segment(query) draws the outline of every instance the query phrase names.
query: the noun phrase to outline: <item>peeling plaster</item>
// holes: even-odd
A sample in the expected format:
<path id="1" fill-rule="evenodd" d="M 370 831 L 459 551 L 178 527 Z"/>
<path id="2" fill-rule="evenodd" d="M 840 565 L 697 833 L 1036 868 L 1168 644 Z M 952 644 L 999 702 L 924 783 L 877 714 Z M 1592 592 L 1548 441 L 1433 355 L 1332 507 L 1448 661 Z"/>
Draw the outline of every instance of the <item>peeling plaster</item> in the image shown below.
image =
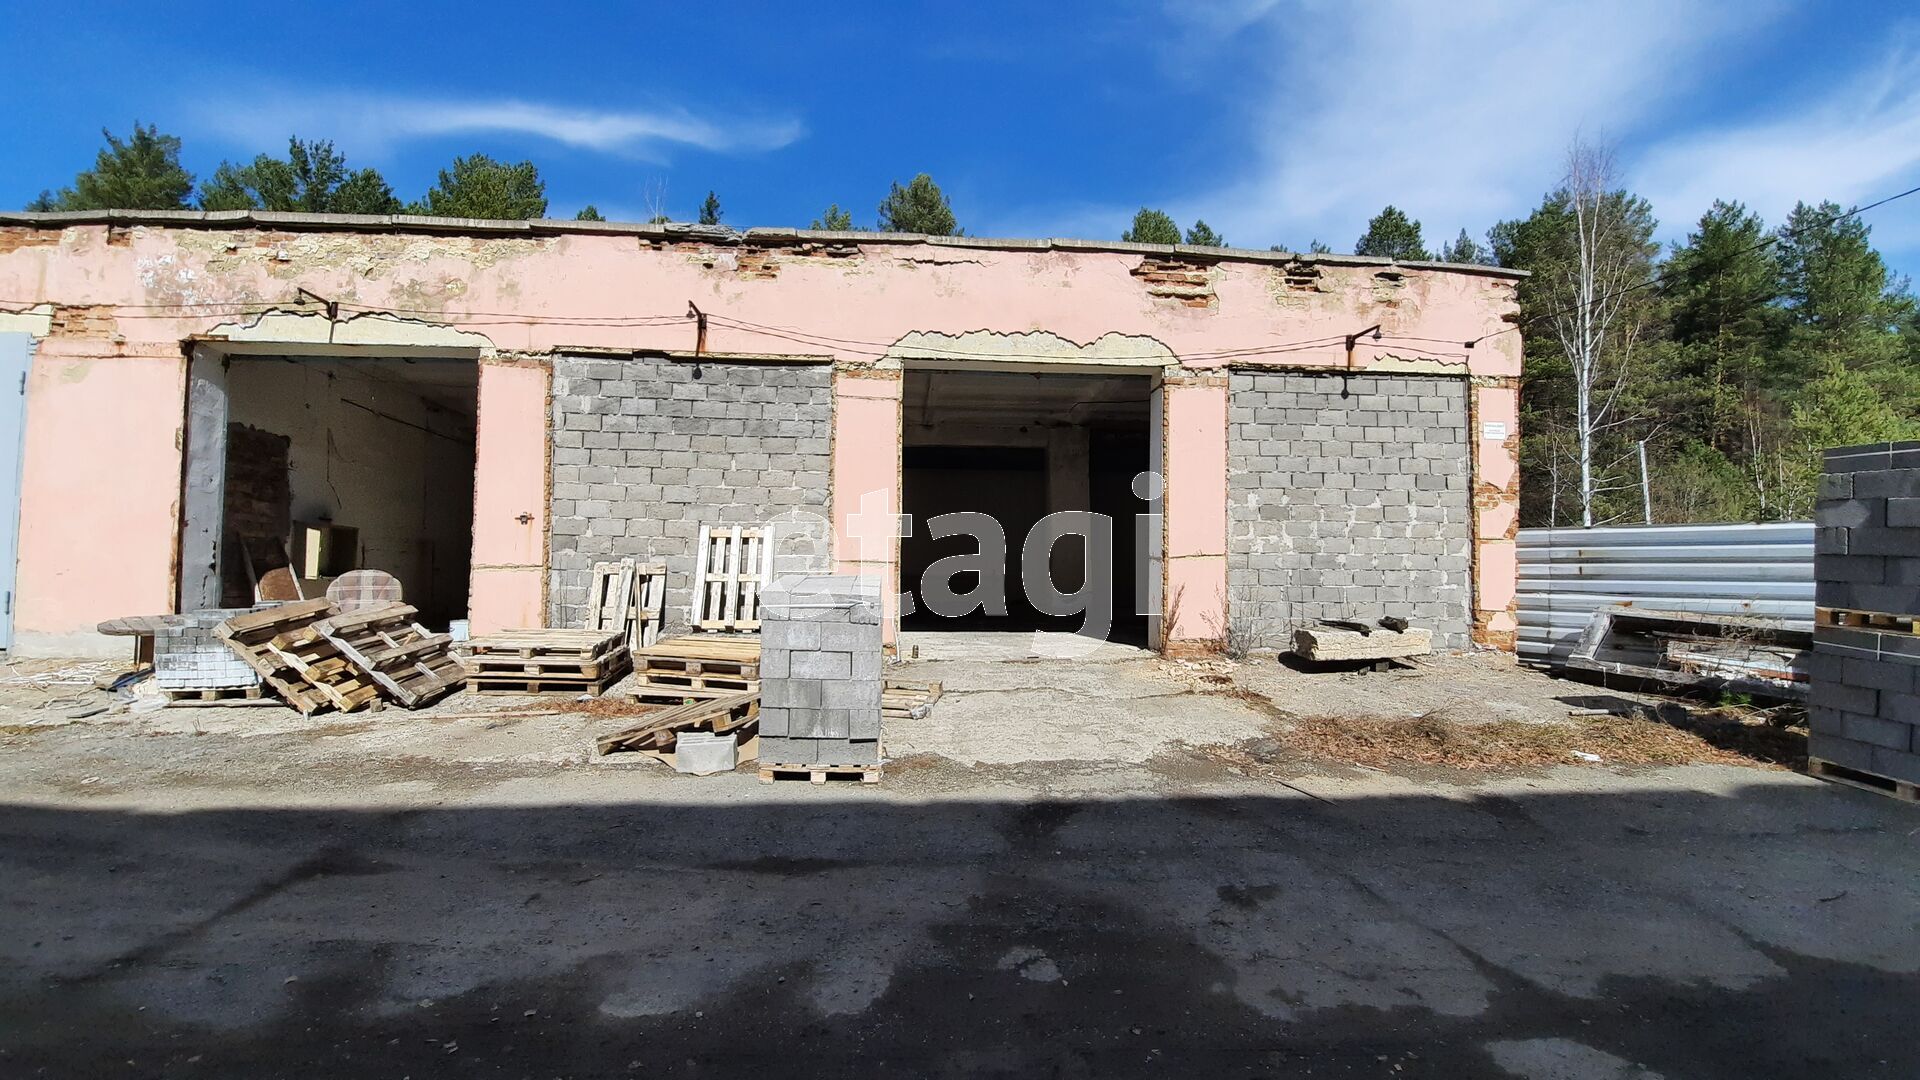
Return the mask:
<path id="1" fill-rule="evenodd" d="M 1006 333 L 977 329 L 956 335 L 936 332 L 914 331 L 900 338 L 874 366 L 889 369 L 902 367 L 902 361 L 988 362 L 997 361 L 1163 368 L 1179 365 L 1179 359 L 1167 345 L 1150 336 L 1110 332 L 1084 345 L 1047 331 Z"/>
<path id="2" fill-rule="evenodd" d="M 19 332 L 26 333 L 37 339 L 46 337 L 50 334 L 54 307 L 51 303 L 42 303 L 20 311 L 0 312 L 0 332 Z"/>
<path id="3" fill-rule="evenodd" d="M 407 320 L 384 314 L 365 314 L 332 322 L 323 315 L 287 312 L 268 312 L 247 323 L 226 323 L 212 329 L 206 336 L 232 342 L 314 344 L 323 345 L 491 349 L 494 343 L 484 335 L 421 321 Z"/>

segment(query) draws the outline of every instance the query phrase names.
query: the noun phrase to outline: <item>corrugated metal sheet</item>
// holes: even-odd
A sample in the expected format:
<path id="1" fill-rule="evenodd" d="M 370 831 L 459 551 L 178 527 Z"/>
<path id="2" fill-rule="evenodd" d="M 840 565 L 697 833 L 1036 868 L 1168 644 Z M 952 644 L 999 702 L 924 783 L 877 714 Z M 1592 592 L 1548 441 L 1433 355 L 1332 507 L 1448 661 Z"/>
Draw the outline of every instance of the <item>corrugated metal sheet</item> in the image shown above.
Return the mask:
<path id="1" fill-rule="evenodd" d="M 1813 526 L 1810 522 L 1770 524 L 1526 529 L 1518 531 L 1520 656 L 1531 661 L 1560 661 L 1572 648 L 1596 608 L 1627 602 L 1645 608 L 1775 617 L 1788 628 L 1811 629 L 1814 612 Z"/>

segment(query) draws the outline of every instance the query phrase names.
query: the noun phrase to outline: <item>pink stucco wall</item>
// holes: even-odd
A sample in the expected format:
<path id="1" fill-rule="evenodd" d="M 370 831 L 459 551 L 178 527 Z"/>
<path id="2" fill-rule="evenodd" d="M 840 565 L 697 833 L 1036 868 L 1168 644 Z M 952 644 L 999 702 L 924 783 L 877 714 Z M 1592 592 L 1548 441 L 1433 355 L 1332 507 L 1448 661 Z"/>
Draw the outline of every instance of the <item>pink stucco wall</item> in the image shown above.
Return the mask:
<path id="1" fill-rule="evenodd" d="M 1228 388 L 1216 377 L 1166 383 L 1164 412 L 1166 568 L 1164 640 L 1171 651 L 1212 644 L 1224 637 L 1227 625 L 1228 446 L 1227 439 Z"/>
<path id="2" fill-rule="evenodd" d="M 894 641 L 898 618 L 898 535 L 887 519 L 900 512 L 900 437 L 902 381 L 897 372 L 841 373 L 834 378 L 833 454 L 830 502 L 834 528 L 833 547 L 837 573 L 874 578 L 882 583 L 885 640 Z"/>
<path id="3" fill-rule="evenodd" d="M 830 355 L 844 373 L 836 382 L 834 511 L 852 488 L 889 491 L 897 509 L 898 381 L 850 377 L 885 361 L 891 344 L 910 334 L 1045 334 L 1037 361 L 1099 362 L 1101 338 L 1114 334 L 1192 375 L 1231 363 L 1331 367 L 1348 362 L 1343 343 L 1288 347 L 1381 324 L 1386 338 L 1359 341 L 1355 366 L 1411 362 L 1481 380 L 1512 380 L 1521 370 L 1518 334 L 1505 334 L 1469 350 L 1450 344 L 1506 328 L 1515 307 L 1513 278 L 1498 272 L 1392 268 L 1337 259 L 1294 263 L 1257 254 L 1224 257 L 986 242 L 922 243 L 767 236 L 732 245 L 542 222 L 513 233 L 77 224 L 58 229 L 0 225 L 0 299 L 54 305 L 52 329 L 41 344 L 30 401 L 17 627 L 23 635 L 66 633 L 101 618 L 168 606 L 173 587 L 185 341 L 276 332 L 244 329 L 269 308 L 313 316 L 321 309 L 296 298 L 301 288 L 342 305 L 338 339 L 378 341 L 444 333 L 482 354 L 532 359 L 571 348 L 686 351 L 695 345 L 689 300 L 711 315 L 706 348 L 715 353 Z M 476 624 L 536 620 L 542 582 L 526 537 L 545 534 L 545 497 L 534 499 L 535 432 L 544 451 L 544 404 L 535 424 L 535 374 L 503 375 L 490 366 L 482 381 L 473 594 Z M 1182 387 L 1169 396 L 1167 582 L 1187 595 L 1172 638 L 1206 639 L 1222 612 L 1207 597 L 1225 592 L 1224 388 Z M 1476 490 L 1513 464 L 1515 449 L 1505 443 L 1477 451 Z M 1506 564 L 1497 553 L 1479 563 L 1479 589 L 1488 601 L 1499 598 Z M 1155 276 L 1167 261 L 1185 268 L 1184 294 L 1158 288 Z M 1501 523 L 1496 505 L 1475 526 L 1485 546 Z M 525 512 L 537 523 L 515 530 L 496 519 Z"/>

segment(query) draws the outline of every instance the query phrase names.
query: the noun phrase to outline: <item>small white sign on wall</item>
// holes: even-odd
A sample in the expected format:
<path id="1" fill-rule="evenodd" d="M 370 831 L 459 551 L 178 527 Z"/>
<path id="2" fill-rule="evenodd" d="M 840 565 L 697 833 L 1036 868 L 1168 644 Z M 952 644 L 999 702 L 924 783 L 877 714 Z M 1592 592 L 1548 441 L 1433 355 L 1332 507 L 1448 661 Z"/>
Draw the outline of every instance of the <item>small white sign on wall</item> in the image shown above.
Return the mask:
<path id="1" fill-rule="evenodd" d="M 1506 422 L 1500 421 L 1484 421 L 1482 425 L 1482 436 L 1483 440 L 1504 441 L 1508 436 L 1508 426 Z"/>

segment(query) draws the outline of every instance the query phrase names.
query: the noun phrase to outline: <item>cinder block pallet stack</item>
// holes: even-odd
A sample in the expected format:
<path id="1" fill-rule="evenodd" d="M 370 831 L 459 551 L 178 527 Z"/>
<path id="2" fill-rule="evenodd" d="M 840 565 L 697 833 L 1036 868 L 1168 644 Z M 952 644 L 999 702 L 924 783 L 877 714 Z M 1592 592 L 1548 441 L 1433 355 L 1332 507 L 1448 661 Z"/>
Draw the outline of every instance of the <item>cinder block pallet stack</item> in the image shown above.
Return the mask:
<path id="1" fill-rule="evenodd" d="M 1920 800 L 1920 441 L 1838 448 L 1826 452 L 1816 514 L 1816 622 L 1810 699 L 1810 770 L 1816 775 L 1871 788 L 1910 800 Z"/>
<path id="2" fill-rule="evenodd" d="M 155 631 L 154 682 L 173 700 L 223 700 L 231 698 L 259 698 L 262 694 L 262 677 L 254 668 L 216 636 L 215 630 L 229 618 L 249 613 L 250 608 L 211 609 L 161 617 Z"/>
<path id="3" fill-rule="evenodd" d="M 870 783 L 879 781 L 881 756 L 882 680 L 881 596 L 878 584 L 853 576 L 818 576 L 787 579 L 768 588 L 761 598 L 760 711 L 760 778 L 767 782 L 787 776 L 804 777 L 820 784 L 833 775 L 853 776 Z"/>

